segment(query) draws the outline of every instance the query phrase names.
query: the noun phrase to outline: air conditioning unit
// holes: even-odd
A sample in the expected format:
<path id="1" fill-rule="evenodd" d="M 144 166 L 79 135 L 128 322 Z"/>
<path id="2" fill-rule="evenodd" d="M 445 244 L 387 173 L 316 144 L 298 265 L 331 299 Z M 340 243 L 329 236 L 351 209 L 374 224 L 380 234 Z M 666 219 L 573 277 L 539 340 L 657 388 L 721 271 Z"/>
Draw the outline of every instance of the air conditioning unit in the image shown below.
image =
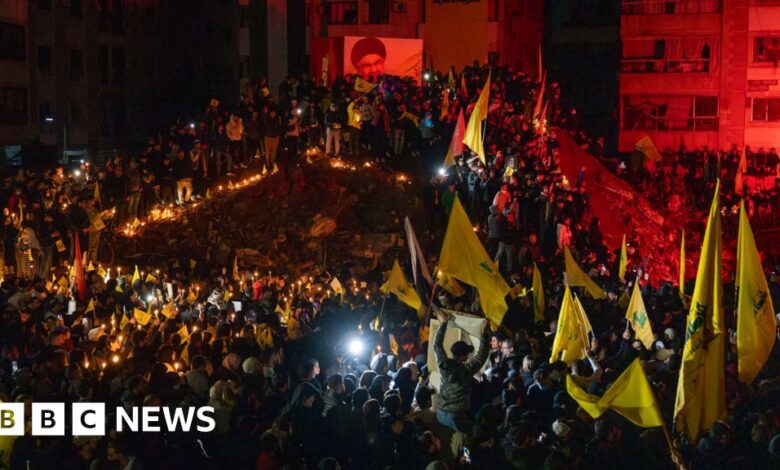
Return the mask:
<path id="1" fill-rule="evenodd" d="M 392 5 L 392 11 L 398 13 L 405 13 L 406 11 L 406 7 L 405 3 L 395 2 Z"/>

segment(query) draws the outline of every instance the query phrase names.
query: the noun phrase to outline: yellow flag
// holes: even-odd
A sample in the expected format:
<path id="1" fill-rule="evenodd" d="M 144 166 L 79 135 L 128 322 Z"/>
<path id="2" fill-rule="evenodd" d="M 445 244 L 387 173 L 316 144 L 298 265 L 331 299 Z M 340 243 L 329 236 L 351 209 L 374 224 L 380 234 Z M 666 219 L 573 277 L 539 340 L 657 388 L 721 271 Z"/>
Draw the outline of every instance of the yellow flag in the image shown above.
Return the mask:
<path id="1" fill-rule="evenodd" d="M 578 324 L 583 331 L 581 335 L 585 338 L 586 342 L 586 348 L 589 343 L 588 340 L 588 335 L 593 335 L 593 329 L 589 321 L 589 319 L 578 297 L 574 294 L 572 294 L 578 317 Z"/>
<path id="2" fill-rule="evenodd" d="M 584 327 L 580 323 L 580 316 L 568 285 L 565 290 L 557 323 L 556 333 L 553 343 L 551 356 L 549 362 L 551 363 L 560 359 L 569 364 L 576 360 L 585 358 L 585 348 L 587 347 L 588 341 Z M 563 356 L 559 358 L 562 352 Z"/>
<path id="3" fill-rule="evenodd" d="M 619 262 L 619 279 L 625 280 L 625 274 L 627 266 L 628 261 L 627 256 L 627 252 L 626 237 L 624 233 L 622 240 L 622 243 Z"/>
<path id="4" fill-rule="evenodd" d="M 181 338 L 181 344 L 185 344 L 189 342 L 190 340 L 190 334 L 186 326 L 187 325 L 182 325 L 180 329 L 176 332 Z"/>
<path id="5" fill-rule="evenodd" d="M 494 329 L 498 328 L 508 307 L 505 300 L 509 287 L 506 283 L 474 232 L 470 221 L 457 196 L 454 200 L 440 256 L 439 267 L 440 271 L 460 281 L 477 288 L 482 309 Z"/>
<path id="6" fill-rule="evenodd" d="M 158 280 L 155 276 L 150 273 L 149 272 L 146 276 L 145 281 L 147 283 L 155 283 L 155 285 L 158 281 Z"/>
<path id="7" fill-rule="evenodd" d="M 415 310 L 419 311 L 422 304 L 418 294 L 415 290 L 409 283 L 400 267 L 397 260 L 395 260 L 389 277 L 385 283 L 380 287 L 380 291 L 386 295 L 391 293 L 395 295 L 403 302 Z"/>
<path id="8" fill-rule="evenodd" d="M 190 305 L 194 305 L 194 304 L 197 300 L 197 295 L 192 291 L 191 290 L 186 300 Z"/>
<path id="9" fill-rule="evenodd" d="M 292 315 L 290 315 L 287 320 L 287 328 L 288 338 L 292 340 L 297 339 L 303 335 L 303 331 L 302 326 L 299 320 Z"/>
<path id="10" fill-rule="evenodd" d="M 119 326 L 121 332 L 125 327 L 129 322 L 129 320 L 126 315 L 122 314 L 121 313 L 121 318 Z"/>
<path id="11" fill-rule="evenodd" d="M 262 349 L 273 348 L 274 346 L 273 335 L 271 327 L 267 323 L 257 324 L 257 328 L 255 336 L 258 346 Z"/>
<path id="12" fill-rule="evenodd" d="M 101 278 L 105 278 L 107 275 L 107 271 L 99 264 L 97 268 L 97 272 L 98 274 Z"/>
<path id="13" fill-rule="evenodd" d="M 90 260 L 87 267 L 87 272 L 95 271 L 94 265 L 93 264 L 91 260 Z"/>
<path id="14" fill-rule="evenodd" d="M 593 418 L 597 420 L 606 410 L 611 409 L 636 425 L 645 428 L 665 426 L 651 386 L 648 381 L 639 359 L 637 358 L 629 366 L 608 388 L 602 397 L 591 395 L 582 390 L 568 374 L 566 380 L 567 393 Z"/>
<path id="15" fill-rule="evenodd" d="M 131 282 L 131 286 L 134 286 L 137 280 L 138 282 L 141 278 L 137 265 L 134 266 L 134 271 Z"/>
<path id="16" fill-rule="evenodd" d="M 185 345 L 182 351 L 180 359 L 186 364 L 190 364 L 189 350 L 188 346 Z"/>
<path id="17" fill-rule="evenodd" d="M 279 302 L 276 307 L 275 312 L 279 314 L 283 323 L 287 323 L 291 315 L 291 310 L 290 303 L 286 301 L 284 309 Z"/>
<path id="18" fill-rule="evenodd" d="M 486 156 L 483 144 L 482 127 L 482 121 L 486 119 L 488 112 L 491 77 L 490 72 L 470 116 L 463 140 L 463 143 L 471 149 L 480 159 L 483 164 L 486 164 Z"/>
<path id="19" fill-rule="evenodd" d="M 354 85 L 354 91 L 364 94 L 369 93 L 377 87 L 377 84 L 374 84 L 360 78 L 356 78 Z"/>
<path id="20" fill-rule="evenodd" d="M 94 312 L 95 312 L 95 307 L 94 298 L 91 298 L 84 312 L 85 314 L 91 311 Z"/>
<path id="21" fill-rule="evenodd" d="M 193 259 L 190 259 L 189 263 L 190 265 L 190 269 L 191 271 L 194 270 L 197 264 L 197 261 Z"/>
<path id="22" fill-rule="evenodd" d="M 606 294 L 577 264 L 572 256 L 568 246 L 564 246 L 565 267 L 567 280 L 569 286 L 583 286 L 589 294 L 595 299 L 602 299 L 606 298 Z"/>
<path id="23" fill-rule="evenodd" d="M 176 315 L 176 307 L 173 301 L 169 301 L 161 310 L 161 312 L 165 317 L 170 319 Z"/>
<path id="24" fill-rule="evenodd" d="M 444 164 L 443 163 L 444 168 L 448 168 L 456 164 L 455 157 L 463 154 L 463 139 L 466 131 L 464 115 L 462 109 L 460 109 L 451 141 L 446 154 Z"/>
<path id="25" fill-rule="evenodd" d="M 626 317 L 635 333 L 636 338 L 640 340 L 647 350 L 652 350 L 654 339 L 651 323 L 645 306 L 641 294 L 638 283 L 635 283 L 633 289 L 630 302 L 626 312 Z"/>
<path id="26" fill-rule="evenodd" d="M 684 299 L 685 277 L 685 232 L 683 229 L 681 239 L 680 253 L 679 276 L 679 294 L 681 299 Z"/>
<path id="27" fill-rule="evenodd" d="M 224 294 L 224 298 L 223 298 L 225 302 L 229 302 L 231 298 L 231 294 L 230 290 L 226 288 Z"/>
<path id="28" fill-rule="evenodd" d="M 465 294 L 465 291 L 461 285 L 456 280 L 449 276 L 443 273 L 439 272 L 436 278 L 436 283 L 446 291 L 456 297 L 459 297 Z"/>
<path id="29" fill-rule="evenodd" d="M 721 224 L 719 200 L 720 183 L 718 181 L 713 199 L 702 245 L 695 285 L 686 327 L 686 336 L 676 396 L 674 416 L 677 430 L 686 434 L 692 442 L 696 442 L 701 434 L 725 414 L 724 339 L 724 324 L 722 304 L 721 253 Z"/>
<path id="30" fill-rule="evenodd" d="M 640 152 L 650 161 L 658 162 L 662 160 L 661 156 L 650 136 L 646 134 L 646 135 L 636 142 L 635 149 Z"/>
<path id="31" fill-rule="evenodd" d="M 56 248 L 59 253 L 66 251 L 66 247 L 61 239 L 57 239 L 55 243 Z"/>
<path id="32" fill-rule="evenodd" d="M 393 334 L 389 334 L 389 343 L 390 349 L 393 354 L 397 356 L 398 354 L 399 347 L 398 343 Z"/>
<path id="33" fill-rule="evenodd" d="M 740 207 L 740 216 L 737 251 L 736 285 L 738 289 L 737 310 L 737 335 L 738 369 L 739 380 L 745 383 L 752 383 L 768 358 L 774 346 L 777 328 L 773 305 L 759 255 L 745 209 L 743 200 Z"/>
<path id="34" fill-rule="evenodd" d="M 538 267 L 534 261 L 533 266 L 532 295 L 533 299 L 534 321 L 536 323 L 543 322 L 545 319 L 544 315 L 545 311 L 545 301 L 544 288 L 542 282 L 541 274 Z"/>
<path id="35" fill-rule="evenodd" d="M 137 308 L 135 308 L 134 311 L 134 318 L 136 319 L 137 323 L 141 325 L 145 325 L 148 324 L 151 319 L 151 314 Z"/>

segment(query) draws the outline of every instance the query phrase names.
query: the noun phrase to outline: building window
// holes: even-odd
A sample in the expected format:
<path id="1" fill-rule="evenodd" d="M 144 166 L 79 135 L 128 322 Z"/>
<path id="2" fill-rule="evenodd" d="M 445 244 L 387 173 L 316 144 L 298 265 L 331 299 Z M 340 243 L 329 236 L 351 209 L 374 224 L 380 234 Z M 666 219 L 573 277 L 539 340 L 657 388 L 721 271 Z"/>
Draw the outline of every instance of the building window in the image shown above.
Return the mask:
<path id="1" fill-rule="evenodd" d="M 38 119 L 42 126 L 52 122 L 53 122 L 53 116 L 51 112 L 51 107 L 50 103 L 39 103 L 38 115 Z"/>
<path id="2" fill-rule="evenodd" d="M 714 96 L 669 95 L 665 96 L 637 96 L 633 95 L 623 97 L 623 107 L 621 129 L 625 131 L 716 131 L 718 127 L 718 98 Z"/>
<path id="3" fill-rule="evenodd" d="M 389 23 L 390 4 L 390 0 L 368 0 L 369 12 L 368 24 L 385 24 Z"/>
<path id="4" fill-rule="evenodd" d="M 0 60 L 17 60 L 22 61 L 26 59 L 25 46 L 25 27 L 10 23 L 0 22 Z"/>
<path id="5" fill-rule="evenodd" d="M 780 98 L 752 98 L 751 122 L 780 122 Z"/>
<path id="6" fill-rule="evenodd" d="M 329 24 L 358 24 L 358 1 L 333 1 L 328 3 L 328 20 Z"/>
<path id="7" fill-rule="evenodd" d="M 488 7 L 488 22 L 495 22 L 499 20 L 499 15 L 500 7 L 499 0 L 489 0 Z"/>
<path id="8" fill-rule="evenodd" d="M 37 7 L 42 10 L 51 10 L 52 3 L 51 0 L 37 0 Z"/>
<path id="9" fill-rule="evenodd" d="M 714 13 L 719 12 L 721 7 L 720 0 L 623 0 L 621 11 L 623 15 L 648 15 L 671 14 L 691 14 Z"/>
<path id="10" fill-rule="evenodd" d="M 82 0 L 70 0 L 69 9 L 70 14 L 74 16 L 81 16 L 82 14 Z"/>
<path id="11" fill-rule="evenodd" d="M 124 47 L 114 47 L 112 50 L 111 64 L 112 66 L 112 83 L 117 84 L 124 84 L 125 80 L 125 51 Z"/>
<path id="12" fill-rule="evenodd" d="M 75 102 L 70 102 L 70 119 L 71 123 L 80 123 L 82 118 L 81 108 L 80 104 Z"/>
<path id="13" fill-rule="evenodd" d="M 109 50 L 107 46 L 101 45 L 98 51 L 98 65 L 99 79 L 102 84 L 109 84 Z"/>
<path id="14" fill-rule="evenodd" d="M 52 72 L 52 50 L 51 46 L 38 46 L 38 64 L 39 72 L 43 75 L 50 75 Z"/>
<path id="15" fill-rule="evenodd" d="M 716 55 L 713 55 L 713 48 L 717 47 L 719 41 L 715 38 L 699 38 L 693 37 L 682 39 L 628 39 L 623 41 L 623 58 L 621 62 L 621 73 L 705 73 L 711 70 L 712 61 L 716 60 Z"/>
<path id="16" fill-rule="evenodd" d="M 771 35 L 766 35 L 762 36 L 753 37 L 752 59 L 752 63 L 757 64 L 771 64 L 777 67 L 778 60 L 780 57 L 780 36 Z"/>
<path id="17" fill-rule="evenodd" d="M 79 81 L 81 78 L 83 73 L 82 52 L 80 49 L 71 49 L 70 54 L 70 77 L 71 81 Z"/>
<path id="18" fill-rule="evenodd" d="M 27 111 L 27 90 L 23 88 L 0 87 L 0 125 L 21 125 L 26 124 L 28 120 Z"/>

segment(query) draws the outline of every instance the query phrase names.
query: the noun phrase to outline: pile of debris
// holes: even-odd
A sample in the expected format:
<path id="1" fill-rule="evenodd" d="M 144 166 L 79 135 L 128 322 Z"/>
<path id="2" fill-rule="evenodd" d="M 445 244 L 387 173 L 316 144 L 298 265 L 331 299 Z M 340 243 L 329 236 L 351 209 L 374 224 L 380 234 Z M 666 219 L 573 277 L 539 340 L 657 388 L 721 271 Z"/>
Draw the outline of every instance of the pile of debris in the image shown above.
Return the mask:
<path id="1" fill-rule="evenodd" d="M 404 215 L 412 217 L 420 208 L 416 197 L 419 187 L 413 179 L 372 166 L 340 167 L 323 161 L 313 165 L 299 166 L 270 175 L 258 183 L 230 191 L 213 191 L 195 207 L 174 221 L 161 221 L 148 224 L 138 236 L 118 238 L 116 253 L 132 253 L 133 258 L 155 261 L 171 258 L 187 258 L 216 265 L 231 266 L 236 255 L 242 269 L 248 267 L 296 275 L 316 265 L 335 265 L 349 261 L 371 268 L 390 247 L 402 244 Z"/>

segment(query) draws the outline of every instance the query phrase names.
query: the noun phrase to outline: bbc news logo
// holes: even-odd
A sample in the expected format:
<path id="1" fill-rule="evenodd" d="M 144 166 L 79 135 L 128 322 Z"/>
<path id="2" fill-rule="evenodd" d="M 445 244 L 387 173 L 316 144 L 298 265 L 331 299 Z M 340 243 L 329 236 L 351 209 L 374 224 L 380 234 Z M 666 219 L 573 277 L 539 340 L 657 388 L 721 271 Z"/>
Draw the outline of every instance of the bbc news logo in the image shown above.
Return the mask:
<path id="1" fill-rule="evenodd" d="M 145 406 L 126 409 L 122 407 L 116 407 L 114 429 L 118 432 L 128 431 L 137 432 L 172 432 L 177 431 L 188 432 L 193 429 L 206 433 L 214 430 L 216 426 L 214 407 L 185 407 L 181 408 Z M 72 436 L 104 436 L 106 432 L 106 408 L 104 403 L 73 403 L 71 407 L 70 426 Z M 64 403 L 32 403 L 31 412 L 32 436 L 65 436 L 67 417 Z M 0 403 L 0 436 L 20 436 L 25 434 L 25 403 Z"/>

